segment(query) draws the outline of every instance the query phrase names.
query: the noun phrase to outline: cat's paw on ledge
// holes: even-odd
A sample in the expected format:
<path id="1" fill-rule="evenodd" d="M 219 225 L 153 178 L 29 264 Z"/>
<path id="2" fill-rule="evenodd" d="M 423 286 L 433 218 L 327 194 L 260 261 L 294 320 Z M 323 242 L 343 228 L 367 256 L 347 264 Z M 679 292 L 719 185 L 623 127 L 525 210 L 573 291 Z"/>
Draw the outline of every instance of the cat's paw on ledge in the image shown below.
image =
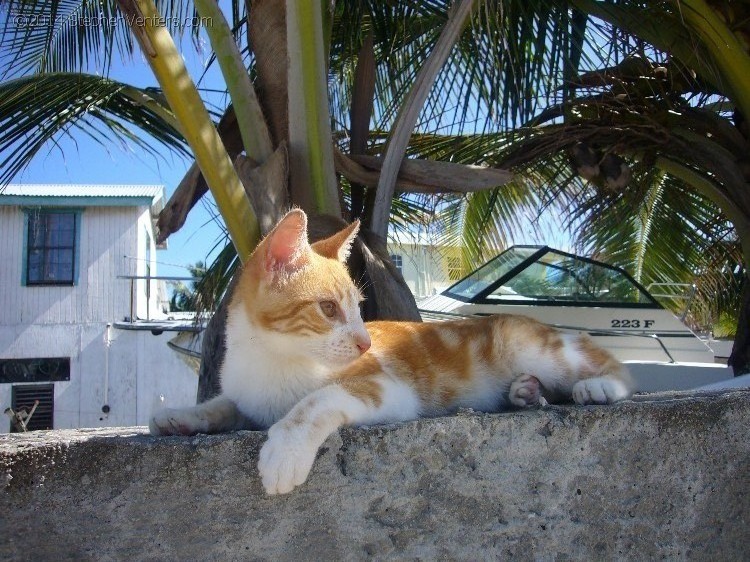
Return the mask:
<path id="1" fill-rule="evenodd" d="M 581 405 L 600 404 L 598 405 L 611 404 L 629 398 L 631 394 L 626 384 L 621 380 L 608 377 L 595 377 L 597 378 L 586 379 L 576 382 L 572 390 L 572 396 L 575 403 Z"/>
<path id="2" fill-rule="evenodd" d="M 290 493 L 295 487 L 304 483 L 311 469 L 316 457 L 317 447 L 305 438 L 304 432 L 290 430 L 276 425 L 269 430 L 269 437 L 260 452 L 258 466 L 264 488 L 267 494 L 272 495 Z"/>
<path id="3" fill-rule="evenodd" d="M 155 436 L 176 435 L 188 436 L 208 432 L 208 425 L 205 419 L 190 410 L 167 409 L 159 411 L 150 418 L 149 425 L 150 433 Z"/>

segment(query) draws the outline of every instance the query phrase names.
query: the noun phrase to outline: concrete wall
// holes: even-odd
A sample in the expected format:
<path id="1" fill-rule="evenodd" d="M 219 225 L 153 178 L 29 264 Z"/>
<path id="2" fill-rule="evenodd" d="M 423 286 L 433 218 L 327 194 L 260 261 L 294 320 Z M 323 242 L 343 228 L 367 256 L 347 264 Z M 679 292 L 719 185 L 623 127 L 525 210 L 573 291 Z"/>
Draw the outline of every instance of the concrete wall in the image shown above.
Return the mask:
<path id="1" fill-rule="evenodd" d="M 525 560 L 648 559 L 742 560 L 750 547 L 750 391 L 712 395 L 649 397 L 648 402 L 626 402 L 610 407 L 552 407 L 492 415 L 468 413 L 389 426 L 343 430 L 327 440 L 307 483 L 286 497 L 265 497 L 255 465 L 265 434 L 252 432 L 190 438 L 150 438 L 140 429 L 62 431 L 0 436 L 0 484 L 3 488 L 0 515 L 0 559 L 112 560 L 131 559 L 237 560 L 500 559 Z"/>

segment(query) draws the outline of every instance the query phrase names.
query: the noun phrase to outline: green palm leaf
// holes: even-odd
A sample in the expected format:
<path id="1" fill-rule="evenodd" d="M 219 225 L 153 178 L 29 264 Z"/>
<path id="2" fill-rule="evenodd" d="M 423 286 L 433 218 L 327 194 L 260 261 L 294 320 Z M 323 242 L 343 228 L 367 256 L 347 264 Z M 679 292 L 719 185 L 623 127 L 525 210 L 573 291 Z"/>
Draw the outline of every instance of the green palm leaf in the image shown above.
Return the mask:
<path id="1" fill-rule="evenodd" d="M 77 130 L 88 135 L 106 148 L 115 140 L 131 143 L 154 155 L 160 155 L 163 146 L 187 155 L 188 151 L 183 138 L 168 119 L 169 111 L 156 89 L 137 89 L 129 85 L 97 76 L 74 73 L 39 74 L 0 83 L 0 142 L 4 156 L 0 162 L 0 185 L 6 184 L 30 162 L 37 153 L 62 135 L 71 135 Z M 141 132 L 134 131 L 132 126 L 137 127 Z"/>
<path id="2" fill-rule="evenodd" d="M 584 252 L 625 268 L 646 287 L 652 283 L 679 283 L 697 286 L 696 300 L 693 306 L 694 321 L 703 326 L 710 326 L 714 317 L 726 310 L 727 301 L 722 305 L 716 298 L 718 294 L 737 291 L 737 282 L 727 265 L 740 263 L 740 253 L 736 235 L 726 218 L 710 200 L 695 192 L 682 182 L 672 177 L 652 170 L 641 170 L 636 178 L 634 188 L 618 193 L 590 190 L 588 197 L 575 211 L 572 216 L 580 220 L 578 231 L 579 242 Z M 678 312 L 687 304 L 682 300 L 671 299 L 664 302 Z M 681 296 L 679 291 L 672 290 L 676 296 Z"/>
<path id="3" fill-rule="evenodd" d="M 0 4 L 0 20 L 4 21 L 0 34 L 0 65 L 3 79 L 44 72 L 76 72 L 96 69 L 106 74 L 114 57 L 129 59 L 134 55 L 134 45 L 126 17 L 118 10 L 116 0 L 8 0 Z M 164 23 L 173 35 L 180 35 L 187 29 L 197 41 L 200 27 L 192 3 L 179 2 L 172 0 L 161 0 L 158 4 Z"/>

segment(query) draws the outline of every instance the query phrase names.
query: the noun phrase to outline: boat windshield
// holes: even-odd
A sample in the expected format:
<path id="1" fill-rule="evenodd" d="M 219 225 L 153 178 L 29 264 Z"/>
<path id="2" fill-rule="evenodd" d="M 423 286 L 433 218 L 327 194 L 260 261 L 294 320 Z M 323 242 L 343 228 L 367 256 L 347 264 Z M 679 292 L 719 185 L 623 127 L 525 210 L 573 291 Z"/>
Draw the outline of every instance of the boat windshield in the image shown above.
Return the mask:
<path id="1" fill-rule="evenodd" d="M 499 255 L 447 290 L 450 294 L 466 298 L 473 298 L 486 289 L 499 279 L 506 276 L 512 270 L 539 251 L 538 247 L 513 247 Z"/>
<path id="2" fill-rule="evenodd" d="M 617 304 L 626 305 L 655 304 L 653 298 L 624 271 L 603 263 L 546 248 L 534 247 L 512 247 L 446 291 L 451 295 L 474 302 L 482 301 L 488 303 L 542 301 L 564 304 L 588 303 Z"/>

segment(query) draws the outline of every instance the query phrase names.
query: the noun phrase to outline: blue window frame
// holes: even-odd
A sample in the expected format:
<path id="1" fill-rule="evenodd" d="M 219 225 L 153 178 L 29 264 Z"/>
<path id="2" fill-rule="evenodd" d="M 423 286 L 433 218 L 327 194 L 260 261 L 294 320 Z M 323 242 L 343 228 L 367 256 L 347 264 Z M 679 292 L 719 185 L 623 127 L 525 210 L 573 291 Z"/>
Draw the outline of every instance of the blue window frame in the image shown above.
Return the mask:
<path id="1" fill-rule="evenodd" d="M 77 281 L 80 228 L 80 211 L 66 209 L 34 209 L 26 211 L 25 250 L 24 254 L 23 283 L 28 286 L 45 285 L 74 285 Z"/>

